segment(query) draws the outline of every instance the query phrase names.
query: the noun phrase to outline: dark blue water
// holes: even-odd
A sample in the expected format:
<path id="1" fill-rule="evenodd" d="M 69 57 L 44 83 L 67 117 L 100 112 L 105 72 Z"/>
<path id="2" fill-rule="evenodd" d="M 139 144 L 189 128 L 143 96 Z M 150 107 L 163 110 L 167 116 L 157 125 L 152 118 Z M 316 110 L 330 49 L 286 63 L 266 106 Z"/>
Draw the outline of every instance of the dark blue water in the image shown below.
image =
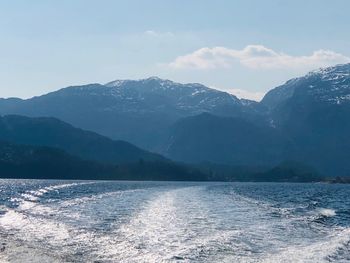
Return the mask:
<path id="1" fill-rule="evenodd" d="M 0 180 L 0 262 L 350 262 L 350 185 L 310 184 L 234 183 L 179 183 L 157 182 L 104 182 L 12 180 Z"/>

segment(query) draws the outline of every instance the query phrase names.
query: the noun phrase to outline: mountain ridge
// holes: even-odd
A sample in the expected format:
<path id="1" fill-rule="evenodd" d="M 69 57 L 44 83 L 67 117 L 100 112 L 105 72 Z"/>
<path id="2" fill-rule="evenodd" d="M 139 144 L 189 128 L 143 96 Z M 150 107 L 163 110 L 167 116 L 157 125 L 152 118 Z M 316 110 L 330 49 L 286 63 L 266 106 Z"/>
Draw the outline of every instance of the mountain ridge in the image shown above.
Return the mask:
<path id="1" fill-rule="evenodd" d="M 225 165 L 236 165 L 257 160 L 275 160 L 274 164 L 287 160 L 306 163 L 324 173 L 335 175 L 350 175 L 350 167 L 347 163 L 347 157 L 350 153 L 347 137 L 350 132 L 350 64 L 343 64 L 310 72 L 304 76 L 290 80 L 268 92 L 260 103 L 239 99 L 232 95 L 206 87 L 200 84 L 182 84 L 154 77 L 140 80 L 119 80 L 107 83 L 106 85 L 96 84 L 69 87 L 24 101 L 15 99 L 0 100 L 0 114 L 13 113 L 32 117 L 43 116 L 52 116 L 74 125 L 109 137 L 128 141 L 149 150 L 164 154 L 169 158 L 185 162 L 218 161 L 223 160 Z M 207 116 L 205 126 L 200 120 Z M 264 165 L 258 162 L 253 165 Z M 202 149 L 196 154 L 198 147 Z M 225 132 L 225 128 L 232 132 Z"/>
<path id="2" fill-rule="evenodd" d="M 127 142 L 121 141 L 114 141 L 108 138 L 95 133 L 78 128 L 73 127 L 72 125 L 53 118 L 44 117 L 32 118 L 16 115 L 8 115 L 0 117 L 0 140 L 20 144 L 51 147 L 57 148 L 65 151 L 70 154 L 74 155 L 87 160 L 98 161 L 104 163 L 117 164 L 121 163 L 136 162 L 140 160 L 149 161 L 165 161 L 166 159 L 159 155 L 148 152 L 137 147 Z"/>
<path id="3" fill-rule="evenodd" d="M 330 103 L 336 103 L 338 104 L 350 102 L 350 63 L 346 64 L 342 64 L 330 67 L 322 68 L 312 71 L 301 77 L 288 80 L 287 82 L 269 91 L 260 102 L 270 108 L 273 108 L 279 104 L 295 95 L 296 92 L 300 92 L 305 96 L 312 96 L 317 100 Z M 274 99 L 277 101 L 270 101 Z"/>
<path id="4" fill-rule="evenodd" d="M 128 141 L 140 147 L 153 151 L 158 140 L 154 137 L 161 136 L 160 131 L 169 127 L 172 123 L 181 118 L 207 112 L 220 115 L 237 116 L 256 116 L 258 104 L 252 102 L 248 105 L 246 100 L 242 101 L 236 97 L 225 92 L 212 89 L 200 84 L 182 84 L 157 78 L 150 78 L 137 81 L 127 80 L 118 82 L 118 87 L 111 87 L 99 84 L 91 84 L 80 86 L 72 86 L 25 100 L 10 99 L 0 100 L 0 115 L 15 114 L 31 117 L 55 117 L 83 129 L 90 130 L 111 138 Z"/>

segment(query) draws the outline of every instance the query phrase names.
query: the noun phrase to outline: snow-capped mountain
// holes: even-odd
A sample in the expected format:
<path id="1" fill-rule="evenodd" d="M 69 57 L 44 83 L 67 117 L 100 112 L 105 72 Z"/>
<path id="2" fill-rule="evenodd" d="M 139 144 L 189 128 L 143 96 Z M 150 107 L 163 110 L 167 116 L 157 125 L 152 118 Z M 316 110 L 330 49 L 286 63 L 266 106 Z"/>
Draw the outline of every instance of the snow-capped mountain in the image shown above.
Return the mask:
<path id="1" fill-rule="evenodd" d="M 103 85 L 95 84 L 68 87 L 48 94 L 25 100 L 17 99 L 0 99 L 0 114 L 18 114 L 32 117 L 45 116 L 58 118 L 77 127 L 96 132 L 114 139 L 128 141 L 142 147 L 165 155 L 169 158 L 185 162 L 221 162 L 232 165 L 262 165 L 287 160 L 298 161 L 314 167 L 327 174 L 349 175 L 350 171 L 348 159 L 350 155 L 350 142 L 348 138 L 350 131 L 350 63 L 313 71 L 302 77 L 290 80 L 269 92 L 260 103 L 238 98 L 228 93 L 209 88 L 200 84 L 182 84 L 154 77 L 140 80 L 116 80 Z"/>
<path id="2" fill-rule="evenodd" d="M 310 95 L 322 101 L 338 104 L 346 103 L 350 103 L 350 64 L 346 64 L 333 67 L 325 68 L 312 72 L 307 76 L 314 79 L 319 80 L 308 86 L 308 91 Z"/>
<path id="3" fill-rule="evenodd" d="M 120 112 L 136 112 L 140 113 L 151 112 L 156 112 L 160 110 L 165 110 L 178 111 L 178 114 L 197 114 L 204 112 L 218 111 L 222 107 L 241 107 L 247 105 L 247 100 L 241 100 L 231 94 L 206 87 L 204 85 L 195 83 L 191 84 L 181 84 L 169 80 L 165 80 L 155 77 L 138 80 L 118 80 L 110 82 L 104 85 L 96 84 L 92 84 L 81 86 L 72 86 L 40 97 L 53 97 L 57 96 L 64 97 L 75 97 L 81 99 L 89 97 L 98 100 L 105 99 L 105 105 L 100 105 L 99 110 L 107 112 L 117 110 Z M 255 104 L 252 100 L 249 104 Z"/>
<path id="4" fill-rule="evenodd" d="M 313 71 L 302 77 L 293 79 L 288 81 L 284 84 L 272 90 L 266 94 L 262 101 L 263 104 L 271 108 L 273 108 L 291 98 L 303 100 L 308 99 L 317 102 L 321 102 L 331 104 L 337 104 L 350 103 L 350 64 L 346 64 L 325 68 L 323 68 Z"/>
<path id="5" fill-rule="evenodd" d="M 169 80 L 165 80 L 155 77 L 139 80 L 118 80 L 107 83 L 105 86 L 110 88 L 111 95 L 123 100 L 127 100 L 136 102 L 151 111 L 157 111 L 157 109 L 170 107 L 176 110 L 186 112 L 191 112 L 192 115 L 206 111 L 212 111 L 224 105 L 238 106 L 242 105 L 241 101 L 233 95 L 209 88 L 203 85 L 195 83 L 189 84 L 181 84 Z"/>
<path id="6" fill-rule="evenodd" d="M 291 158 L 306 162 L 326 173 L 336 173 L 344 175 L 350 175 L 350 166 L 347 161 L 350 154 L 350 141 L 348 137 L 350 133 L 350 64 L 345 64 L 313 71 L 302 77 L 291 80 L 285 84 L 270 91 L 261 102 L 263 104 L 270 108 L 269 117 L 273 126 L 281 130 L 283 134 L 291 139 L 297 150 Z"/>
<path id="7" fill-rule="evenodd" d="M 27 100 L 12 99 L 6 100 L 0 100 L 0 114 L 19 114 L 33 117 L 44 116 L 59 118 L 78 127 L 94 131 L 112 138 L 126 140 L 152 150 L 153 142 L 161 131 L 180 118 L 199 114 L 205 112 L 228 116 L 239 116 L 253 114 L 258 103 L 240 99 L 228 93 L 209 88 L 200 84 L 182 84 L 153 77 L 147 79 L 135 80 L 115 80 L 104 85 L 98 84 L 92 84 L 81 86 L 74 86 L 66 88 Z"/>

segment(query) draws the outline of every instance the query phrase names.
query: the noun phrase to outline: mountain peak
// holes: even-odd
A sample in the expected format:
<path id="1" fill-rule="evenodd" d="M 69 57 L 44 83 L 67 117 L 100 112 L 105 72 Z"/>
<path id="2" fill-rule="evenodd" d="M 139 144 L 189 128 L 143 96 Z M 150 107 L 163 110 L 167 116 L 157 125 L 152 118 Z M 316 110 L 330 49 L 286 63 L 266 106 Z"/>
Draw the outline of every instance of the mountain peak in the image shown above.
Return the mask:
<path id="1" fill-rule="evenodd" d="M 321 68 L 310 72 L 304 76 L 287 81 L 286 83 L 268 92 L 261 102 L 271 108 L 273 108 L 298 94 L 299 98 L 310 98 L 315 101 L 323 102 L 333 104 L 341 104 L 350 102 L 350 63 L 346 64 L 342 64 L 330 67 Z"/>
<path id="2" fill-rule="evenodd" d="M 142 80 L 146 81 L 144 80 L 149 81 L 160 81 L 158 82 L 166 81 L 170 81 L 168 80 L 162 79 L 156 76 L 153 76 L 149 77 Z"/>
<path id="3" fill-rule="evenodd" d="M 121 86 L 126 82 L 130 80 L 115 80 L 110 82 L 109 82 L 105 84 L 104 85 L 104 86 L 111 87 L 119 87 Z"/>
<path id="4" fill-rule="evenodd" d="M 204 87 L 208 89 L 210 88 L 198 83 L 185 83 L 185 84 L 172 81 L 172 80 L 167 79 L 163 79 L 156 76 L 151 76 L 151 77 L 135 80 L 115 80 L 104 84 L 104 86 L 111 87 L 120 87 L 125 85 L 123 84 L 133 83 L 146 84 L 151 83 L 155 83 L 160 86 L 163 87 L 168 87 L 173 86 L 182 87 L 186 86 L 187 87 Z"/>
<path id="5" fill-rule="evenodd" d="M 345 73 L 349 73 L 350 71 L 350 63 L 345 63 L 347 64 L 340 64 L 333 66 L 327 67 L 323 67 L 312 71 L 308 74 L 325 74 L 334 73 L 338 72 L 338 73 L 342 72 Z"/>
<path id="6" fill-rule="evenodd" d="M 156 83 L 162 86 L 168 85 L 166 86 L 168 86 L 176 84 L 179 84 L 172 81 L 166 79 L 162 79 L 156 76 L 152 76 L 147 78 L 135 80 L 115 80 L 104 84 L 104 86 L 117 88 L 120 87 L 124 86 L 125 84 L 132 83 L 141 83 L 139 84 L 152 83 L 150 82 Z"/>
<path id="7" fill-rule="evenodd" d="M 318 77 L 323 81 L 338 81 L 338 82 L 345 79 L 350 77 L 350 63 L 346 64 L 340 64 L 335 66 L 329 67 L 320 68 L 316 70 L 310 72 L 304 77 L 313 77 L 317 76 Z"/>

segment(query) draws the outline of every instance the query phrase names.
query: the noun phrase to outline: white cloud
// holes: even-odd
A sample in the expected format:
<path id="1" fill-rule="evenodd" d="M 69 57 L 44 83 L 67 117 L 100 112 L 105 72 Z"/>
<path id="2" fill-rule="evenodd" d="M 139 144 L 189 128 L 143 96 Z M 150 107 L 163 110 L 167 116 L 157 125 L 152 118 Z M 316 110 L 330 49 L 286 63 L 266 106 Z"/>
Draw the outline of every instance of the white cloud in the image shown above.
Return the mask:
<path id="1" fill-rule="evenodd" d="M 334 51 L 321 49 L 313 52 L 310 56 L 294 56 L 286 54 L 282 52 L 278 52 L 261 45 L 249 45 L 240 50 L 231 49 L 224 47 L 202 48 L 197 50 L 192 53 L 182 56 L 177 57 L 169 66 L 176 69 L 204 69 L 227 68 L 231 67 L 233 63 L 238 62 L 244 66 L 249 68 L 256 69 L 309 69 L 337 64 L 350 62 L 350 58 Z"/>
<path id="2" fill-rule="evenodd" d="M 149 37 L 160 38 L 171 38 L 175 36 L 173 33 L 168 31 L 169 32 L 160 32 L 152 30 L 148 30 L 144 32 L 144 36 L 145 35 Z"/>
<path id="3" fill-rule="evenodd" d="M 251 91 L 240 89 L 230 89 L 225 91 L 232 94 L 241 99 L 242 98 L 257 101 L 261 101 L 261 100 L 265 94 L 264 92 Z"/>
<path id="4" fill-rule="evenodd" d="M 231 94 L 241 99 L 247 99 L 257 101 L 261 101 L 261 100 L 264 96 L 267 93 L 265 92 L 255 91 L 251 91 L 242 89 L 232 88 L 224 89 L 226 88 L 218 88 L 217 86 L 209 85 L 210 88 L 223 91 Z"/>

